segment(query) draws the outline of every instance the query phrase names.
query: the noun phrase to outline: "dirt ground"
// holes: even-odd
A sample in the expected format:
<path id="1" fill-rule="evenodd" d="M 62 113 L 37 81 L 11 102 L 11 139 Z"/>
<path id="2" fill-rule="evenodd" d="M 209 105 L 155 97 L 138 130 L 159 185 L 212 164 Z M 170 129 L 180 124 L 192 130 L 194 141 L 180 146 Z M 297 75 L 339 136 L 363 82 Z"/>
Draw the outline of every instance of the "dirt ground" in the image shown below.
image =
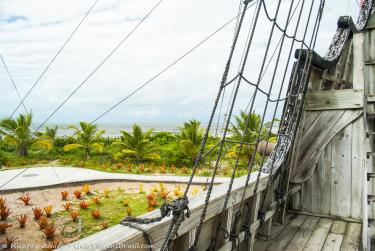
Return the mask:
<path id="1" fill-rule="evenodd" d="M 18 192 L 0 195 L 2 197 L 6 199 L 6 206 L 11 209 L 12 213 L 8 218 L 6 222 L 12 225 L 12 227 L 8 228 L 5 235 L 0 235 L 0 241 L 2 242 L 5 238 L 5 236 L 14 236 L 18 238 L 16 241 L 16 250 L 45 250 L 46 244 L 51 245 L 51 242 L 47 242 L 43 233 L 40 229 L 38 223 L 34 220 L 32 208 L 35 207 L 43 208 L 49 205 L 53 205 L 53 212 L 65 210 L 62 205 L 65 202 L 61 200 L 61 191 L 68 191 L 69 195 L 68 199 L 73 199 L 73 192 L 82 188 L 81 184 L 76 185 L 65 185 L 52 188 L 48 188 L 26 192 Z M 111 190 L 120 188 L 129 193 L 139 193 L 140 182 L 99 182 L 97 183 L 90 183 L 91 191 L 103 192 L 106 189 Z M 62 231 L 69 232 L 69 229 L 62 229 L 61 224 L 59 227 L 59 219 L 54 219 L 54 222 L 57 227 L 56 233 L 61 244 L 66 244 L 75 241 L 77 237 L 74 238 L 64 237 L 60 235 Z M 21 214 L 25 214 L 29 217 L 25 228 L 21 229 L 17 220 L 17 217 Z M 25 205 L 19 198 L 25 194 L 29 194 L 32 197 L 30 205 Z M 148 191 L 155 186 L 159 186 L 159 183 L 142 183 L 144 192 Z M 169 190 L 174 190 L 177 184 L 172 184 L 164 183 L 165 187 Z M 202 191 L 201 186 L 193 186 L 197 190 Z M 185 185 L 180 185 L 182 190 L 185 188 Z M 0 223 L 4 223 L 4 221 L 0 221 Z"/>

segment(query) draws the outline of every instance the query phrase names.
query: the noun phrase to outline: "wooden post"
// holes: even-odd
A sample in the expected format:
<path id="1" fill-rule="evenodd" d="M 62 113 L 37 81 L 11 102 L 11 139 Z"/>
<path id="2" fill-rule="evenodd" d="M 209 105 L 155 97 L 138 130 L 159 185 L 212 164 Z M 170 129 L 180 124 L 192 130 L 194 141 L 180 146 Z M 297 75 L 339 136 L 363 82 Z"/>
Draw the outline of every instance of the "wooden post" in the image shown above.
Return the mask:
<path id="1" fill-rule="evenodd" d="M 272 216 L 262 224 L 258 231 L 258 234 L 261 239 L 267 240 L 271 237 L 271 233 L 273 221 L 273 216 Z M 264 200 L 263 204 L 265 207 L 265 211 L 271 210 L 270 209 L 270 205 L 272 205 L 275 200 L 274 201 L 275 194 L 275 190 L 277 186 L 277 182 L 275 182 L 267 189 L 269 190 L 263 191 L 267 193 Z M 259 209 L 262 210 L 262 208 Z"/>
<path id="2" fill-rule="evenodd" d="M 177 251 L 187 250 L 193 245 L 195 236 L 196 228 L 193 228 L 193 229 L 189 231 L 183 235 L 177 238 L 172 244 L 172 245 L 171 249 Z"/>
<path id="3" fill-rule="evenodd" d="M 260 204 L 261 194 L 259 191 L 257 194 L 253 196 L 250 200 L 250 207 L 251 205 L 250 214 L 250 225 L 256 222 L 258 217 L 258 213 Z M 257 233 L 252 233 L 250 243 L 251 250 L 253 248 L 255 240 L 255 234 Z"/>

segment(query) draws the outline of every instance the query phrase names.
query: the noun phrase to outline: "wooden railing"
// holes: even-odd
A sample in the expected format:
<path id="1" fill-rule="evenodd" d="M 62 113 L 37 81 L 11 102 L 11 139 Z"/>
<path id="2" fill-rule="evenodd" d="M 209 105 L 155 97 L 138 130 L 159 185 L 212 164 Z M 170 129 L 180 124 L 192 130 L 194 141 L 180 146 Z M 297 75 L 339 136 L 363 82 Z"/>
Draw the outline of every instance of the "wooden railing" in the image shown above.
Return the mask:
<path id="1" fill-rule="evenodd" d="M 239 178 L 235 179 L 233 187 L 226 210 L 222 211 L 228 187 L 228 183 L 224 183 L 216 186 L 213 189 L 202 231 L 199 240 L 198 250 L 205 250 L 209 246 L 217 225 L 220 222 L 230 230 L 233 218 L 239 207 L 244 191 L 246 176 Z M 149 250 L 143 245 L 146 245 L 142 232 L 131 228 L 120 225 L 117 225 L 60 248 L 60 250 L 111 250 L 116 249 L 125 250 L 129 249 L 136 250 Z M 179 229 L 177 237 L 172 244 L 171 250 L 183 251 L 188 249 L 194 241 L 195 230 L 204 206 L 206 192 L 202 192 L 190 200 L 189 205 L 191 213 L 190 217 L 185 219 Z M 250 228 L 252 233 L 250 243 L 254 244 L 254 237 L 261 224 L 258 219 L 258 212 L 262 193 L 266 188 L 269 176 L 266 174 L 261 174 L 257 193 L 253 194 L 258 173 L 255 172 L 251 175 L 248 187 L 245 193 L 245 199 L 249 202 L 250 208 Z M 168 217 L 159 222 L 142 226 L 148 233 L 153 241 L 153 250 L 159 249 L 162 244 L 172 217 Z M 232 244 L 225 238 L 219 238 L 218 243 L 219 250 L 230 250 Z M 276 202 L 271 203 L 265 216 L 266 222 L 271 220 L 275 210 Z M 156 210 L 143 216 L 146 217 L 157 217 L 160 211 Z M 245 236 L 245 232 L 239 232 L 239 241 L 243 242 Z"/>

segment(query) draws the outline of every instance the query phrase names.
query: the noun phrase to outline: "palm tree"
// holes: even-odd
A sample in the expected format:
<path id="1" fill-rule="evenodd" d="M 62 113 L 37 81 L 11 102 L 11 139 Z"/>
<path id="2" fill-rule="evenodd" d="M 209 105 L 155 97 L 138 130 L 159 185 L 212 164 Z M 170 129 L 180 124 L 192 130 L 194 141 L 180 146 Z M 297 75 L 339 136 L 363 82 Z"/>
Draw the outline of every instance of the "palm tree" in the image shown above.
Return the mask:
<path id="1" fill-rule="evenodd" d="M 121 131 L 122 135 L 120 137 L 116 142 L 112 143 L 113 146 L 118 146 L 121 150 L 119 155 L 127 157 L 134 158 L 137 163 L 141 162 L 145 160 L 151 160 L 160 159 L 160 155 L 158 154 L 158 150 L 156 146 L 149 140 L 153 132 L 153 128 L 144 133 L 139 125 L 134 124 L 131 133 L 125 131 Z"/>
<path id="2" fill-rule="evenodd" d="M 260 136 L 260 140 L 274 142 L 277 136 L 271 132 L 269 135 L 271 125 L 275 123 L 268 122 L 261 126 L 261 117 L 253 112 L 247 113 L 241 110 L 240 115 L 235 116 L 235 123 L 231 123 L 231 128 L 230 130 L 232 139 L 239 142 L 241 141 L 249 144 L 244 144 L 240 156 L 242 159 L 246 159 L 253 154 L 255 144 L 258 139 L 259 131 L 261 130 Z M 235 144 L 228 153 L 228 157 L 233 157 L 234 159 L 238 152 L 239 144 Z M 276 119 L 273 121 L 276 122 L 280 120 Z M 247 122 L 247 127 L 245 126 Z"/>
<path id="3" fill-rule="evenodd" d="M 56 126 L 52 128 L 48 127 L 46 127 L 45 130 L 44 135 L 51 139 L 53 141 L 55 141 L 57 134 L 58 127 Z"/>
<path id="4" fill-rule="evenodd" d="M 194 120 L 188 121 L 190 122 L 185 122 L 183 127 L 179 128 L 181 133 L 180 135 L 181 137 L 182 152 L 186 155 L 190 157 L 191 161 L 194 162 L 197 157 L 203 136 L 203 129 L 199 127 L 201 123 L 199 121 L 192 119 Z"/>
<path id="5" fill-rule="evenodd" d="M 27 115 L 20 114 L 17 119 L 8 118 L 0 121 L 0 135 L 4 135 L 4 139 L 6 142 L 17 146 L 18 153 L 22 158 L 28 154 L 28 149 L 33 142 L 33 139 L 30 127 L 32 120 L 32 113 L 25 114 Z"/>
<path id="6" fill-rule="evenodd" d="M 240 159 L 244 161 L 250 156 L 254 153 L 255 146 L 261 125 L 261 117 L 253 112 L 248 113 L 241 111 L 239 115 L 235 116 L 235 123 L 231 123 L 231 130 L 230 128 L 231 137 L 234 141 L 243 142 L 248 144 L 243 144 L 242 149 L 240 155 Z M 239 150 L 240 145 L 236 144 L 230 148 L 228 152 L 227 157 L 232 158 L 236 158 Z"/>
<path id="7" fill-rule="evenodd" d="M 77 127 L 73 125 L 69 126 L 68 128 L 75 130 L 74 137 L 76 143 L 70 144 L 65 145 L 63 149 L 65 150 L 63 151 L 70 151 L 75 149 L 82 148 L 84 149 L 85 155 L 86 160 L 90 158 L 91 152 L 91 151 L 95 150 L 99 152 L 102 152 L 104 147 L 102 143 L 98 143 L 101 137 L 105 132 L 106 131 L 102 130 L 98 131 L 97 125 L 90 124 L 85 122 L 80 122 L 80 128 Z"/>

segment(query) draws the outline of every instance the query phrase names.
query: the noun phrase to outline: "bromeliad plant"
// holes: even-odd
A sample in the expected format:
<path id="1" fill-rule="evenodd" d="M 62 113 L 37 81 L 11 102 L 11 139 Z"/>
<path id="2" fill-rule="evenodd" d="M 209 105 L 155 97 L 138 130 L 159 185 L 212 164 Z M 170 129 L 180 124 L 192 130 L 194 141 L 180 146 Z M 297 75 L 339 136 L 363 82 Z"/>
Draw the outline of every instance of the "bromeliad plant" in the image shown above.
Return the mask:
<path id="1" fill-rule="evenodd" d="M 63 206 L 65 210 L 65 211 L 69 211 L 70 209 L 71 203 L 69 202 L 67 202 L 63 204 Z"/>
<path id="2" fill-rule="evenodd" d="M 85 184 L 82 186 L 82 190 L 84 193 L 89 195 L 90 193 L 91 195 L 91 191 L 89 190 L 91 190 L 90 185 L 86 183 L 87 184 Z"/>
<path id="3" fill-rule="evenodd" d="M 105 221 L 101 223 L 102 227 L 102 229 L 107 229 L 109 225 L 109 222 L 107 221 Z"/>
<path id="4" fill-rule="evenodd" d="M 1 242 L 5 245 L 3 246 L 5 250 L 12 250 L 12 248 L 14 244 L 14 243 L 18 238 L 14 236 L 6 236 L 4 240 Z"/>
<path id="5" fill-rule="evenodd" d="M 48 218 L 47 218 L 43 216 L 44 217 L 40 217 L 40 219 L 38 221 L 39 226 L 42 231 L 45 227 L 46 227 L 49 222 Z"/>
<path id="6" fill-rule="evenodd" d="M 24 228 L 26 225 L 27 219 L 28 221 L 28 216 L 24 214 L 21 214 L 17 219 L 19 223 L 20 228 Z"/>
<path id="7" fill-rule="evenodd" d="M 27 195 L 22 195 L 24 196 L 20 197 L 20 199 L 24 204 L 25 205 L 29 205 L 31 200 L 31 198 L 29 194 L 25 194 Z"/>
<path id="8" fill-rule="evenodd" d="M 2 197 L 0 197 L 0 208 L 2 208 L 6 206 L 6 199 Z"/>
<path id="9" fill-rule="evenodd" d="M 88 209 L 89 205 L 86 201 L 81 201 L 79 204 L 80 208 L 83 209 Z"/>
<path id="10" fill-rule="evenodd" d="M 101 214 L 99 210 L 93 210 L 91 213 L 91 214 L 94 219 L 98 219 L 99 218 Z"/>
<path id="11" fill-rule="evenodd" d="M 7 223 L 0 223 L 0 234 L 5 234 L 7 229 L 8 228 L 12 226 L 13 225 L 11 225 Z"/>
<path id="12" fill-rule="evenodd" d="M 53 240 L 55 237 L 56 226 L 53 224 L 47 224 L 43 230 L 44 233 L 47 240 Z"/>
<path id="13" fill-rule="evenodd" d="M 77 211 L 72 211 L 70 214 L 71 217 L 73 222 L 76 222 L 78 218 L 79 214 L 79 212 Z"/>
<path id="14" fill-rule="evenodd" d="M 74 194 L 77 199 L 80 199 L 82 195 L 82 192 L 80 190 L 76 190 L 75 192 L 74 190 Z"/>
<path id="15" fill-rule="evenodd" d="M 38 207 L 34 207 L 36 208 L 32 208 L 34 214 L 34 218 L 35 220 L 39 220 L 43 214 L 43 211 Z"/>
<path id="16" fill-rule="evenodd" d="M 0 208 L 0 219 L 3 221 L 5 221 L 12 212 L 10 209 L 5 206 L 5 207 Z"/>
<path id="17" fill-rule="evenodd" d="M 44 212 L 45 210 L 46 215 L 48 218 L 51 217 L 52 213 L 53 207 L 52 205 L 48 205 L 47 207 L 44 207 Z"/>
<path id="18" fill-rule="evenodd" d="M 100 144 L 99 141 L 101 137 L 105 132 L 104 130 L 98 130 L 97 125 L 95 125 L 88 123 L 84 122 L 80 122 L 80 128 L 77 127 L 73 125 L 69 126 L 69 128 L 74 130 L 75 132 L 75 143 L 71 144 L 68 144 L 63 147 L 64 151 L 71 151 L 77 149 L 83 149 L 85 154 L 85 160 L 89 159 L 92 151 L 102 152 L 104 148 L 104 146 L 101 142 Z"/>
<path id="19" fill-rule="evenodd" d="M 67 200 L 69 192 L 68 194 L 68 191 L 63 191 L 62 190 L 61 195 L 62 200 Z"/>
<path id="20" fill-rule="evenodd" d="M 99 205 L 100 205 L 100 198 L 98 197 L 93 197 L 92 200 L 94 203 L 94 204 Z"/>

